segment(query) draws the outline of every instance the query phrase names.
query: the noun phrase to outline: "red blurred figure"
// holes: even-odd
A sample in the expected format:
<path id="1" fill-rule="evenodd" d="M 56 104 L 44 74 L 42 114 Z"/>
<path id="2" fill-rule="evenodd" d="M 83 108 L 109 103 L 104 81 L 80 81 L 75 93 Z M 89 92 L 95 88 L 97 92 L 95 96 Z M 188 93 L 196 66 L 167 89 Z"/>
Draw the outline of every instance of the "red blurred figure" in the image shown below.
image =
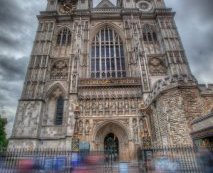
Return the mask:
<path id="1" fill-rule="evenodd" d="M 103 156 L 95 154 L 88 154 L 90 155 L 86 156 L 84 163 L 83 163 L 78 167 L 75 168 L 73 172 L 74 173 L 98 173 L 102 172 L 101 167 L 102 169 L 103 164 L 102 166 L 103 160 Z"/>
<path id="2" fill-rule="evenodd" d="M 18 172 L 21 173 L 28 173 L 32 172 L 33 168 L 34 165 L 33 160 L 27 159 L 22 159 L 24 160 L 20 160 L 18 166 Z"/>

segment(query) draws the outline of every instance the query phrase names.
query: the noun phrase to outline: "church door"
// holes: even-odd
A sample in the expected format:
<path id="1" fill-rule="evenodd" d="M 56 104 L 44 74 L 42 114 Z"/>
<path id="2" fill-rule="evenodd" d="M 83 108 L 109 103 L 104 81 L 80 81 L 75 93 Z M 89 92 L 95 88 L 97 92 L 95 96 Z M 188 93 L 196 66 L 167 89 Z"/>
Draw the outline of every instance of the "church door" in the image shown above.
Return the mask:
<path id="1" fill-rule="evenodd" d="M 117 161 L 119 157 L 119 143 L 118 138 L 112 133 L 110 133 L 105 137 L 104 142 L 104 151 L 108 160 L 113 161 Z"/>

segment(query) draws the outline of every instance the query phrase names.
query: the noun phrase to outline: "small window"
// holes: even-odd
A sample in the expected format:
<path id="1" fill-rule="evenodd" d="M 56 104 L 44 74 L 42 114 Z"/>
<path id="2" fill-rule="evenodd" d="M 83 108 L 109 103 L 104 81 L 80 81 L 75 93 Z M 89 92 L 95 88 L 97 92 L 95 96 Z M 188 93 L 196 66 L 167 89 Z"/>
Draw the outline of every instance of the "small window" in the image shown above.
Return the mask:
<path id="1" fill-rule="evenodd" d="M 150 25 L 145 25 L 143 28 L 143 38 L 144 42 L 149 44 L 153 44 L 157 42 L 157 34 L 156 33 Z"/>
<path id="2" fill-rule="evenodd" d="M 50 3 L 50 5 L 54 5 L 54 0 L 51 0 Z"/>
<path id="3" fill-rule="evenodd" d="M 59 32 L 57 36 L 57 41 L 56 41 L 58 46 L 64 46 L 72 44 L 71 43 L 71 33 L 69 29 L 67 28 L 65 28 Z"/>
<path id="4" fill-rule="evenodd" d="M 43 31 L 43 23 L 41 23 L 40 22 L 38 31 Z"/>
<path id="5" fill-rule="evenodd" d="M 52 32 L 53 30 L 53 25 L 52 21 L 49 25 L 49 32 Z"/>
<path id="6" fill-rule="evenodd" d="M 62 125 L 63 121 L 63 117 L 64 105 L 64 100 L 62 96 L 61 96 L 57 99 L 56 106 L 56 110 L 55 121 L 55 125 Z"/>

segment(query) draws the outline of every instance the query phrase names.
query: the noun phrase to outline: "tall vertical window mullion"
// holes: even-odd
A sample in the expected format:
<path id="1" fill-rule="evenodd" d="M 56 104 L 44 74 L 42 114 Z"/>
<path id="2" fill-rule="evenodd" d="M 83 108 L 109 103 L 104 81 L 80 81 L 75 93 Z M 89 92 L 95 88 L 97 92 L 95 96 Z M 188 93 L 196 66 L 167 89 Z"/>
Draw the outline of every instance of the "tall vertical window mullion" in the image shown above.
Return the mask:
<path id="1" fill-rule="evenodd" d="M 123 44 L 121 39 L 117 33 L 109 27 L 105 27 L 100 30 L 97 34 L 93 40 L 91 47 L 91 77 L 94 78 L 101 78 L 120 77 L 124 77 L 126 76 L 125 69 L 125 62 Z M 95 65 L 95 71 L 93 68 Z"/>
<path id="2" fill-rule="evenodd" d="M 71 44 L 71 33 L 69 29 L 68 28 L 64 28 L 60 30 L 57 36 L 57 41 L 56 42 L 57 46 L 66 46 Z"/>
<path id="3" fill-rule="evenodd" d="M 101 77 L 103 78 L 106 78 L 107 74 L 106 71 L 107 73 L 107 60 L 106 55 L 107 51 L 106 46 L 106 28 L 104 28 L 104 43 L 103 41 L 104 47 L 104 61 L 105 65 L 104 72 L 103 74 L 105 75 Z"/>
<path id="4" fill-rule="evenodd" d="M 117 58 L 118 54 L 117 56 L 116 45 L 115 35 L 114 31 L 112 32 L 113 36 L 113 43 L 114 49 L 115 59 L 114 57 L 115 61 L 115 77 L 119 77 L 117 75 L 118 68 L 117 70 Z"/>
<path id="5" fill-rule="evenodd" d="M 120 73 L 119 73 L 121 77 L 122 75 L 122 66 L 121 53 L 121 49 L 120 42 L 120 38 L 118 36 L 118 43 L 119 51 L 119 55 L 120 59 L 119 57 L 120 63 Z"/>
<path id="6" fill-rule="evenodd" d="M 97 62 L 97 58 L 96 45 L 97 41 L 95 40 L 98 38 L 95 37 L 94 51 L 94 62 L 95 66 L 94 64 L 95 75 L 97 72 L 97 68 L 96 64 Z"/>
<path id="7" fill-rule="evenodd" d="M 110 63 L 109 61 L 110 65 L 110 76 L 112 76 L 112 60 L 111 60 L 113 57 L 111 53 L 111 45 L 110 36 L 110 32 L 109 28 L 107 28 L 108 42 L 108 47 L 109 51 L 108 49 L 109 53 L 109 59 Z"/>
<path id="8" fill-rule="evenodd" d="M 55 125 L 62 125 L 63 121 L 63 117 L 64 105 L 64 100 L 62 96 L 61 96 L 57 99 L 56 108 L 55 123 Z"/>
<path id="9" fill-rule="evenodd" d="M 145 25 L 144 27 L 143 25 L 143 39 L 146 45 L 147 44 L 156 44 L 157 40 L 157 35 L 153 28 L 149 25 Z"/>
<path id="10" fill-rule="evenodd" d="M 99 51 L 99 68 L 98 66 L 99 70 L 100 75 L 101 74 L 102 68 L 102 54 L 101 53 L 102 49 L 101 45 L 102 47 L 101 40 L 101 32 L 100 32 L 96 35 L 98 35 L 98 39 Z"/>

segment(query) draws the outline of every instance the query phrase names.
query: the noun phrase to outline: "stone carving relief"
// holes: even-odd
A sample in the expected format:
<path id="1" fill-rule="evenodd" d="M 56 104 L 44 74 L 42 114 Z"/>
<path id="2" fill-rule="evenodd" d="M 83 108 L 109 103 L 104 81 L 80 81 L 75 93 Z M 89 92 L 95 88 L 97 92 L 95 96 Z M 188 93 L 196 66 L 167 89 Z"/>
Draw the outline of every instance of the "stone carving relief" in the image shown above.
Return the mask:
<path id="1" fill-rule="evenodd" d="M 140 98 L 136 98 L 128 99 L 120 98 L 118 99 L 90 99 L 80 100 L 80 108 L 81 116 L 92 116 L 97 115 L 95 116 L 111 115 L 109 116 L 117 115 L 121 115 L 136 114 L 138 111 L 138 107 L 140 100 Z"/>
<path id="2" fill-rule="evenodd" d="M 80 99 L 93 99 L 114 98 L 132 98 L 141 97 L 142 93 L 141 91 L 141 87 L 132 87 L 122 88 L 106 87 L 103 87 L 99 88 L 93 88 L 79 89 L 79 95 L 78 95 Z"/>
<path id="3" fill-rule="evenodd" d="M 191 85 L 197 85 L 197 83 L 196 79 L 191 76 L 183 74 L 178 75 L 176 74 L 171 76 L 170 76 L 163 79 L 158 80 L 153 87 L 152 92 L 150 93 L 145 101 L 145 105 L 149 105 L 155 97 L 163 91 L 170 88 L 175 87 L 179 85 L 186 85 L 184 86 Z"/>
<path id="4" fill-rule="evenodd" d="M 83 134 L 83 122 L 80 120 L 78 123 L 78 130 L 79 134 Z"/>
<path id="5" fill-rule="evenodd" d="M 41 130 L 41 137 L 46 138 L 50 138 L 48 139 L 53 138 L 60 137 L 64 137 L 65 133 L 65 128 L 62 126 L 45 126 L 47 127 L 43 127 Z"/>
<path id="6" fill-rule="evenodd" d="M 71 79 L 71 83 L 70 90 L 72 93 L 76 93 L 77 92 L 78 76 L 79 76 L 78 72 L 79 66 L 78 68 L 79 64 L 79 55 L 75 55 L 72 59 L 72 63 L 70 64 L 72 64 Z"/>
<path id="7" fill-rule="evenodd" d="M 28 102 L 30 103 L 20 105 L 20 107 L 23 107 L 16 113 L 18 114 L 17 117 L 18 117 L 16 123 L 15 129 L 14 131 L 16 136 L 36 136 L 37 132 L 38 125 L 40 112 L 41 107 L 41 103 L 35 101 L 33 102 Z"/>
<path id="8" fill-rule="evenodd" d="M 62 80 L 67 79 L 68 75 L 68 61 L 64 60 L 60 60 L 55 62 L 54 62 L 51 68 L 51 72 L 50 77 L 52 80 Z"/>
<path id="9" fill-rule="evenodd" d="M 90 131 L 90 124 L 89 120 L 86 120 L 85 127 L 85 134 L 88 135 L 89 135 Z"/>
<path id="10" fill-rule="evenodd" d="M 141 130 L 141 135 L 142 139 L 143 137 L 147 137 L 149 135 L 148 130 L 147 121 L 146 123 L 146 118 L 144 117 L 142 118 L 141 118 L 139 122 Z"/>
<path id="11" fill-rule="evenodd" d="M 138 135 L 138 128 L 137 119 L 134 118 L 132 121 L 133 137 L 134 142 L 136 142 L 136 144 L 139 140 Z"/>
<path id="12" fill-rule="evenodd" d="M 35 149 L 36 145 L 36 142 L 27 140 L 13 141 L 12 139 L 9 143 L 9 147 L 8 150 L 10 150 L 15 151 L 12 149 L 24 149 L 30 151 L 34 149 Z"/>
<path id="13" fill-rule="evenodd" d="M 151 75 L 165 75 L 166 73 L 166 68 L 164 63 L 162 59 L 154 57 L 155 58 L 150 58 L 149 63 L 149 67 Z"/>

